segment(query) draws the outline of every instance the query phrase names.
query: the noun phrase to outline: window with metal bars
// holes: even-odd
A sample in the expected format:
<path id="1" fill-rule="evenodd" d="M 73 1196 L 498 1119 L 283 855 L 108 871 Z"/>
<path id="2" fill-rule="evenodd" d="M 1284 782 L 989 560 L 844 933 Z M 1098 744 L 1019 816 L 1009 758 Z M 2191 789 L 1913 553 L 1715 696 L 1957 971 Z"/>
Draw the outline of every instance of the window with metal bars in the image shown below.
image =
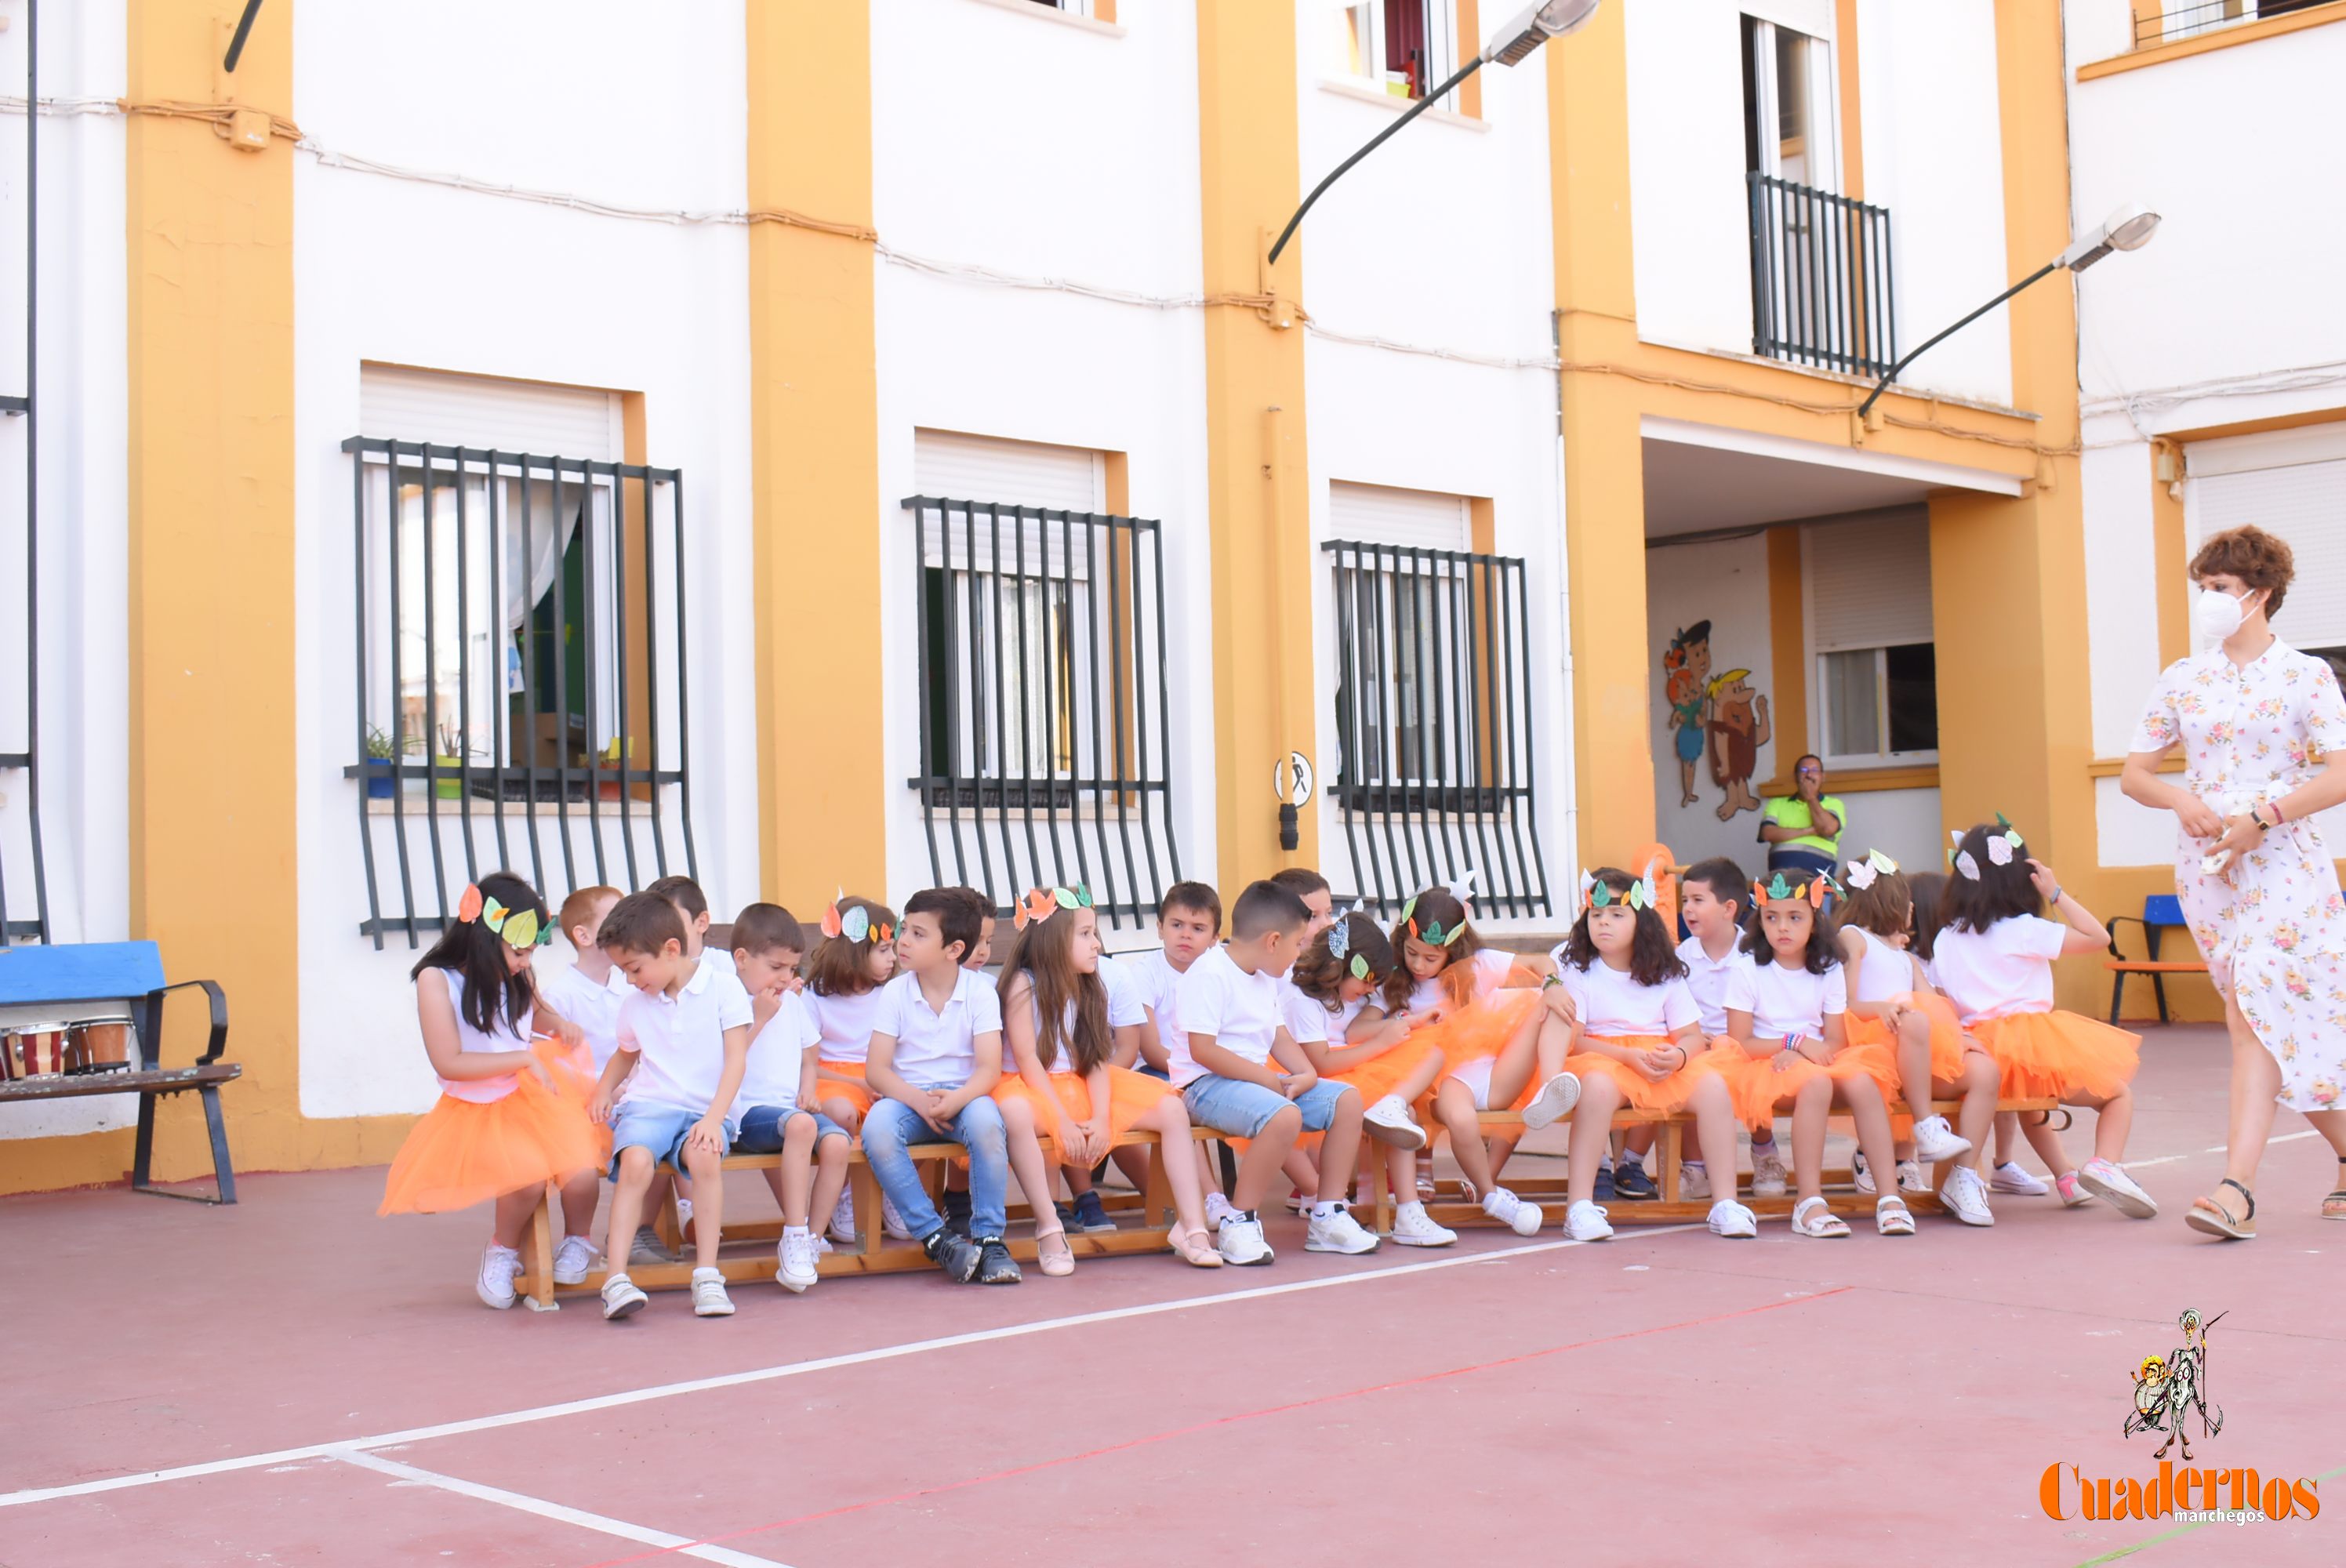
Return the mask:
<path id="1" fill-rule="evenodd" d="M 1496 555 L 1339 540 L 1322 545 L 1332 565 L 1336 626 L 1338 772 L 1334 789 L 1355 885 L 1369 906 L 1394 908 L 1422 888 L 1473 869 L 1480 871 L 1478 907 L 1492 914 L 1529 916 L 1550 911 L 1535 809 L 1525 562 Z"/>
<path id="2" fill-rule="evenodd" d="M 354 436 L 343 445 L 352 457 L 356 760 L 344 770 L 354 780 L 369 911 L 360 929 L 381 947 L 385 932 L 404 932 L 411 946 L 445 923 L 465 883 L 499 866 L 526 876 L 552 901 L 575 887 L 607 882 L 635 888 L 677 870 L 698 875 L 691 826 L 680 471 L 625 463 Z"/>
<path id="3" fill-rule="evenodd" d="M 901 503 L 914 523 L 920 771 L 913 779 L 934 881 L 977 887 L 1005 911 L 1030 886 L 1087 884 L 1104 918 L 1133 925 L 1152 918 L 1162 890 L 1180 877 L 1169 781 L 1163 564 L 1160 524 L 1148 519 L 916 495 Z"/>

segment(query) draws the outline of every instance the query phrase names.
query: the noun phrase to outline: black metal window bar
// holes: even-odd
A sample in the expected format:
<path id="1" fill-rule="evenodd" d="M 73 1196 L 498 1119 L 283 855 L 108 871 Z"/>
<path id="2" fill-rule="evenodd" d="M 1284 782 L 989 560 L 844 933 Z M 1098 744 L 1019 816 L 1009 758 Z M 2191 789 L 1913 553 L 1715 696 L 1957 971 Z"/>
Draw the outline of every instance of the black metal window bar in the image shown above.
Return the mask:
<path id="1" fill-rule="evenodd" d="M 2335 3 L 2335 0 L 2208 0 L 2205 4 L 2168 5 L 2152 14 L 2138 14 L 2135 20 L 2135 44 L 2137 48 L 2179 39 L 2258 19 Z"/>
<path id="2" fill-rule="evenodd" d="M 1856 375 L 1880 376 L 1896 361 L 1891 216 L 1885 209 L 1754 171 L 1748 174 L 1755 353 Z"/>
<path id="3" fill-rule="evenodd" d="M 1163 890 L 1180 876 L 1170 793 L 1164 574 L 1160 524 L 1148 519 L 917 495 L 901 503 L 915 522 L 914 586 L 919 658 L 920 774 L 914 778 L 933 879 L 979 888 L 1005 911 L 1029 886 L 1087 884 L 1104 920 L 1136 924 L 1153 918 Z"/>
<path id="4" fill-rule="evenodd" d="M 1479 869 L 1477 908 L 1493 915 L 1530 916 L 1551 912 L 1535 808 L 1525 569 L 1521 557 L 1339 540 L 1321 545 L 1332 558 L 1337 628 L 1339 765 L 1335 790 L 1355 881 L 1364 905 L 1389 911 L 1425 887 Z"/>
<path id="5" fill-rule="evenodd" d="M 552 903 L 580 885 L 640 886 L 677 870 L 698 876 L 691 818 L 681 472 L 618 463 L 354 437 L 342 444 L 352 456 L 355 643 L 355 798 L 369 901 L 362 935 L 404 932 L 411 948 L 448 921 L 464 884 L 500 866 L 527 876 Z"/>
<path id="6" fill-rule="evenodd" d="M 21 891 L 11 899 L 8 870 L 16 831 L 13 820 L 0 819 L 0 832 L 9 842 L 0 846 L 0 947 L 19 939 L 50 941 L 48 896 L 43 847 L 39 759 L 39 604 L 37 436 L 35 405 L 37 329 L 37 103 L 38 3 L 33 0 L 26 9 L 26 206 L 24 390 L 18 395 L 0 395 L 0 414 L 22 422 L 25 482 L 23 595 L 17 622 L 24 639 L 23 749 L 0 750 L 0 789 L 24 800 L 23 830 L 29 871 L 31 919 Z M 21 776 L 22 789 L 10 788 L 14 776 Z"/>

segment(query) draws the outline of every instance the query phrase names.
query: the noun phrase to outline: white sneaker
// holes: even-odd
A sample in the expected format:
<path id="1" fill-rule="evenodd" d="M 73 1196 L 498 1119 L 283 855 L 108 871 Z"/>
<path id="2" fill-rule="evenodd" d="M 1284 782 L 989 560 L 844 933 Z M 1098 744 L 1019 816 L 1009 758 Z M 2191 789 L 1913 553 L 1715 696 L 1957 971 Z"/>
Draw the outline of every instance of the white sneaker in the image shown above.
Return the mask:
<path id="1" fill-rule="evenodd" d="M 630 1316 L 647 1304 L 648 1297 L 622 1271 L 608 1274 L 601 1288 L 604 1318 L 607 1320 L 616 1320 Z"/>
<path id="2" fill-rule="evenodd" d="M 902 1240 L 913 1239 L 908 1227 L 891 1201 L 882 1195 L 882 1217 L 884 1233 L 889 1238 Z"/>
<path id="3" fill-rule="evenodd" d="M 1753 1146 L 1753 1178 L 1751 1186 L 1753 1196 L 1763 1197 L 1780 1197 L 1786 1195 L 1787 1175 L 1779 1147 L 1773 1141 Z"/>
<path id="4" fill-rule="evenodd" d="M 1872 1196 L 1876 1195 L 1877 1187 L 1869 1163 L 1862 1151 L 1856 1151 L 1851 1154 L 1852 1182 L 1856 1191 L 1863 1195 Z"/>
<path id="5" fill-rule="evenodd" d="M 1209 1191 L 1204 1201 L 1204 1215 L 1209 1230 L 1217 1230 L 1227 1220 L 1239 1215 L 1239 1211 L 1222 1193 Z"/>
<path id="6" fill-rule="evenodd" d="M 1899 1162 L 1898 1166 L 1898 1186 L 1901 1192 L 1922 1195 L 1931 1193 L 1929 1179 L 1917 1160 L 1911 1159 Z"/>
<path id="7" fill-rule="evenodd" d="M 1679 1191 L 1681 1199 L 1698 1199 L 1711 1196 L 1711 1187 L 1706 1166 L 1700 1164 L 1692 1162 L 1682 1165 Z"/>
<path id="8" fill-rule="evenodd" d="M 1548 1080 L 1522 1115 L 1526 1130 L 1535 1131 L 1545 1128 L 1570 1113 L 1576 1105 L 1581 1095 L 1581 1084 L 1576 1075 L 1568 1072 L 1558 1074 Z"/>
<path id="9" fill-rule="evenodd" d="M 1389 1095 L 1382 1097 L 1364 1113 L 1364 1120 L 1371 1125 L 1384 1129 L 1393 1135 L 1379 1140 L 1392 1146 L 1409 1150 L 1422 1148 L 1427 1141 L 1427 1135 L 1412 1115 L 1406 1104 L 1396 1095 Z"/>
<path id="10" fill-rule="evenodd" d="M 1529 1237 L 1536 1235 L 1544 1224 L 1544 1215 L 1538 1206 L 1520 1200 L 1510 1189 L 1495 1187 L 1482 1198 L 1482 1206 L 1487 1217 L 1508 1226 L 1519 1236 Z"/>
<path id="11" fill-rule="evenodd" d="M 691 1199 L 679 1197 L 676 1201 L 678 1232 L 680 1241 L 688 1241 L 691 1239 L 690 1232 L 693 1215 L 693 1205 Z"/>
<path id="12" fill-rule="evenodd" d="M 1611 1238 L 1615 1231 L 1607 1221 L 1606 1209 L 1589 1200 L 1580 1199 L 1572 1202 L 1568 1207 L 1564 1227 L 1567 1236 L 1573 1240 L 1586 1242 L 1600 1241 Z"/>
<path id="13" fill-rule="evenodd" d="M 1431 1220 L 1422 1201 L 1412 1201 L 1397 1205 L 1390 1237 L 1398 1245 L 1430 1247 L 1446 1247 L 1457 1242 L 1456 1233 Z"/>
<path id="14" fill-rule="evenodd" d="M 1379 1239 L 1354 1220 L 1346 1207 L 1339 1204 L 1327 1216 L 1312 1215 L 1308 1220 L 1305 1250 L 1352 1255 L 1364 1254 L 1377 1250 Z"/>
<path id="15" fill-rule="evenodd" d="M 1275 1253 L 1265 1240 L 1260 1220 L 1246 1217 L 1244 1212 L 1233 1209 L 1232 1216 L 1219 1224 L 1217 1234 L 1218 1249 L 1225 1264 L 1239 1267 L 1266 1265 L 1274 1260 Z"/>
<path id="16" fill-rule="evenodd" d="M 2034 1196 L 2045 1196 L 2052 1190 L 2048 1184 L 2015 1163 L 2007 1161 L 1994 1166 L 1989 1185 L 1994 1193 Z"/>
<path id="17" fill-rule="evenodd" d="M 786 1229 L 778 1245 L 778 1283 L 793 1293 L 801 1293 L 817 1281 L 816 1259 L 818 1255 L 814 1237 L 804 1228 Z"/>
<path id="18" fill-rule="evenodd" d="M 2094 1196 L 2102 1199 L 2130 1217 L 2149 1219 L 2157 1214 L 2157 1205 L 2118 1165 L 2097 1156 L 2083 1165 L 2076 1173 L 2078 1183 Z"/>
<path id="19" fill-rule="evenodd" d="M 1290 1191 L 1284 1201 L 1288 1211 L 1301 1217 L 1316 1200 L 1316 1196 L 1309 1196 L 1298 1191 Z"/>
<path id="20" fill-rule="evenodd" d="M 719 1317 L 733 1315 L 734 1308 L 727 1293 L 722 1274 L 717 1268 L 701 1267 L 694 1269 L 691 1278 L 691 1292 L 694 1314 L 699 1317 Z"/>
<path id="21" fill-rule="evenodd" d="M 1994 1225 L 1994 1217 L 1988 1203 L 1984 1188 L 1975 1170 L 1967 1166 L 1957 1166 L 1938 1192 L 1942 1202 L 1959 1221 L 1971 1226 L 1985 1227 Z"/>
<path id="22" fill-rule="evenodd" d="M 1712 1206 L 1708 1217 L 1708 1227 L 1712 1234 L 1724 1237 L 1738 1238 L 1753 1238 L 1757 1233 L 1756 1217 L 1749 1207 L 1732 1199 L 1722 1199 Z"/>
<path id="23" fill-rule="evenodd" d="M 852 1187 L 842 1189 L 829 1223 L 827 1236 L 841 1246 L 852 1247 L 857 1242 L 856 1217 Z"/>
<path id="24" fill-rule="evenodd" d="M 1954 1133 L 1944 1116 L 1935 1115 L 1913 1123 L 1912 1138 L 1917 1161 L 1930 1164 L 1956 1159 L 1970 1152 L 1973 1146 L 1969 1140 Z"/>
<path id="25" fill-rule="evenodd" d="M 584 1236 L 566 1236 L 554 1253 L 553 1262 L 553 1278 L 557 1285 L 576 1285 L 584 1283 L 593 1266 L 597 1254 L 592 1243 Z"/>
<path id="26" fill-rule="evenodd" d="M 523 1268 L 519 1251 L 492 1243 L 484 1251 L 476 1278 L 476 1295 L 484 1305 L 499 1310 L 509 1308 L 517 1298 L 514 1282 Z"/>

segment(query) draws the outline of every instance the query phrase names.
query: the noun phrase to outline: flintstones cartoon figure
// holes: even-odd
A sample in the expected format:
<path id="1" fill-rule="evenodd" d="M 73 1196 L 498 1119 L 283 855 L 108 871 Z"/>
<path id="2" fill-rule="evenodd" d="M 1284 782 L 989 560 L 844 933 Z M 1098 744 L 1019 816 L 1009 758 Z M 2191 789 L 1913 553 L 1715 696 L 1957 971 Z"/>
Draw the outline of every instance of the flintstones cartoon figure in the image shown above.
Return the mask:
<path id="1" fill-rule="evenodd" d="M 1708 687 L 1709 758 L 1712 779 L 1725 790 L 1725 797 L 1715 814 L 1723 822 L 1740 812 L 1761 809 L 1761 801 L 1749 784 L 1758 765 L 1758 748 L 1770 739 L 1771 730 L 1767 697 L 1753 692 L 1747 683 L 1748 669 L 1735 669 L 1712 678 Z"/>
<path id="2" fill-rule="evenodd" d="M 1676 731 L 1674 745 L 1679 769 L 1682 807 L 1696 805 L 1695 768 L 1704 750 L 1708 706 L 1707 685 L 1711 665 L 1710 622 L 1704 619 L 1676 632 L 1663 659 L 1666 675 L 1666 701 L 1669 709 L 1668 727 Z"/>
<path id="3" fill-rule="evenodd" d="M 2135 1373 L 2134 1410 L 2125 1418 L 2123 1435 L 2162 1430 L 2168 1437 L 2152 1457 L 2164 1459 L 2169 1448 L 2180 1441 L 2182 1460 L 2188 1461 L 2193 1458 L 2185 1431 L 2186 1414 L 2196 1410 L 2203 1423 L 2203 1440 L 2220 1433 L 2224 1416 L 2220 1406 L 2209 1406 L 2204 1399 L 2208 1332 L 2215 1319 L 2203 1325 L 2196 1309 L 2187 1309 L 2178 1319 L 2185 1342 L 2164 1359 L 2146 1358 Z"/>

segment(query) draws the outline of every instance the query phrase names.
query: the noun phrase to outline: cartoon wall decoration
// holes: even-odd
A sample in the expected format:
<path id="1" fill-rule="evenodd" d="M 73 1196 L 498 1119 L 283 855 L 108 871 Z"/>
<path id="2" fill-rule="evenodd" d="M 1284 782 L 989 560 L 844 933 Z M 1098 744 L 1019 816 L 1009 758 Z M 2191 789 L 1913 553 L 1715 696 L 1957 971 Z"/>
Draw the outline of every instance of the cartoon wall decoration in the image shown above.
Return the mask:
<path id="1" fill-rule="evenodd" d="M 1735 669 L 1713 677 L 1706 689 L 1707 726 L 1711 776 L 1726 793 L 1715 814 L 1723 822 L 1741 812 L 1760 810 L 1762 803 L 1749 783 L 1758 765 L 1758 748 L 1772 736 L 1767 697 L 1753 691 L 1748 682 L 1749 669 Z"/>
<path id="2" fill-rule="evenodd" d="M 1711 662 L 1709 644 L 1711 622 L 1706 619 L 1677 631 L 1664 657 L 1666 702 L 1669 709 L 1668 727 L 1675 731 L 1675 751 L 1678 765 L 1682 808 L 1698 803 L 1695 789 L 1696 765 L 1704 754 L 1709 706 L 1708 685 Z"/>

